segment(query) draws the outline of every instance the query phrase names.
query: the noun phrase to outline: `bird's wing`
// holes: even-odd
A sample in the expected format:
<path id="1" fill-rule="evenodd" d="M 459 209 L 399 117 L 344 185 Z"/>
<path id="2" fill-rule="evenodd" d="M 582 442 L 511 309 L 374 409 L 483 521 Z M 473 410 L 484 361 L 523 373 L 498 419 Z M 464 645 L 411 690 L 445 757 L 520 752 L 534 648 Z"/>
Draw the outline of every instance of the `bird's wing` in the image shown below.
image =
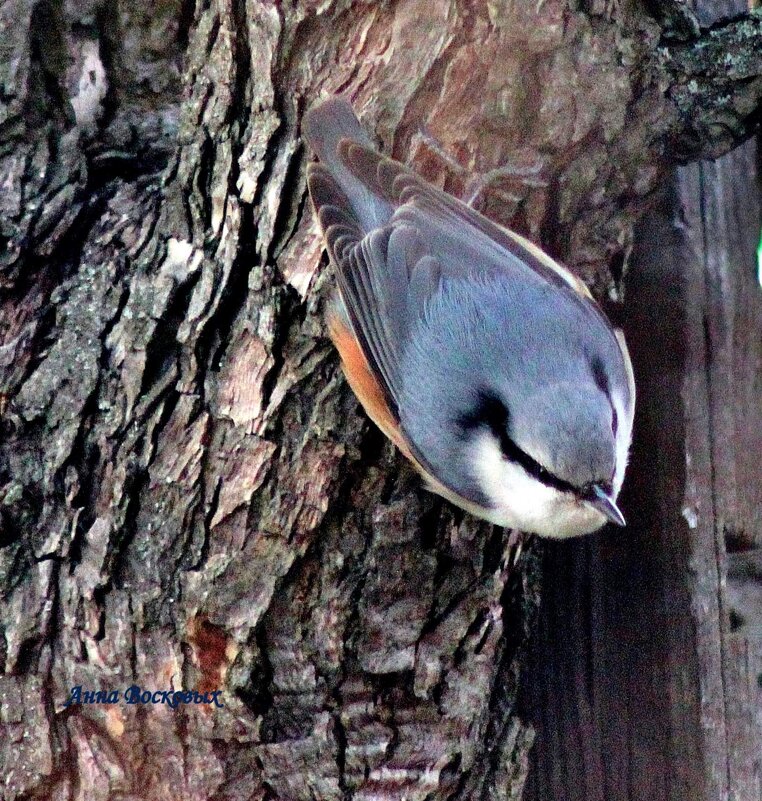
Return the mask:
<path id="1" fill-rule="evenodd" d="M 613 327 L 594 299 L 584 282 L 526 238 L 497 224 L 456 198 L 436 188 L 401 164 L 383 156 L 365 145 L 345 141 L 339 147 L 339 153 L 350 171 L 396 209 L 389 223 L 394 227 L 406 226 L 411 238 L 426 244 L 423 258 L 412 262 L 407 301 L 408 313 L 424 308 L 425 301 L 438 287 L 442 275 L 455 277 L 494 270 L 532 273 L 561 291 L 588 315 L 597 319 L 608 330 L 622 356 L 630 413 L 634 407 L 635 389 L 631 359 L 623 333 Z"/>
<path id="2" fill-rule="evenodd" d="M 359 344 L 368 366 L 380 378 L 380 388 L 392 417 L 397 420 L 402 387 L 400 361 L 410 319 L 408 305 L 410 296 L 428 292 L 436 282 L 441 265 L 431 255 L 415 228 L 391 216 L 385 224 L 365 233 L 352 211 L 352 207 L 330 170 L 320 164 L 310 164 L 308 170 L 308 181 L 310 192 L 324 235 L 329 256 L 336 268 L 339 291 L 350 327 Z M 341 322 L 341 313 L 333 316 Z"/>
<path id="3" fill-rule="evenodd" d="M 436 188 L 401 164 L 360 143 L 344 139 L 338 146 L 338 152 L 343 164 L 376 196 L 385 200 L 396 209 L 393 220 L 400 223 L 411 210 L 417 210 L 421 215 L 430 217 L 440 225 L 449 224 L 451 237 L 465 240 L 473 250 L 481 250 L 491 263 L 493 256 L 504 258 L 506 253 L 520 259 L 526 267 L 554 285 L 572 288 L 578 295 L 594 302 L 585 284 L 565 267 L 558 263 L 527 239 L 497 224 L 456 198 Z M 479 264 L 469 265 L 468 269 L 479 268 Z M 398 213 L 404 207 L 403 214 Z"/>
<path id="4" fill-rule="evenodd" d="M 498 225 L 455 198 L 430 185 L 399 162 L 385 157 L 354 137 L 337 139 L 335 160 L 345 172 L 339 176 L 335 165 L 311 164 L 308 169 L 309 190 L 336 270 L 339 288 L 352 330 L 371 370 L 379 376 L 382 392 L 393 418 L 398 421 L 402 386 L 400 361 L 408 333 L 443 279 L 473 277 L 496 271 L 513 275 L 518 280 L 534 280 L 551 285 L 587 314 L 603 324 L 622 353 L 624 364 L 630 364 L 626 349 L 582 281 L 526 239 Z M 377 227 L 367 231 L 351 200 L 359 186 L 366 206 L 370 197 L 378 209 L 386 209 Z M 342 187 L 349 187 L 350 198 Z"/>

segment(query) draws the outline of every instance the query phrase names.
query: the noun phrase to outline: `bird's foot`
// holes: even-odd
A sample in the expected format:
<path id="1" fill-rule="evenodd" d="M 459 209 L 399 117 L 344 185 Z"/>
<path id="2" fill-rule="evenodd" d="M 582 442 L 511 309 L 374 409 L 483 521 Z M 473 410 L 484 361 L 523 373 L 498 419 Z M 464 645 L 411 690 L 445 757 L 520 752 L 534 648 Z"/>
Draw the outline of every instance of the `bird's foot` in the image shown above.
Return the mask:
<path id="1" fill-rule="evenodd" d="M 414 146 L 423 147 L 434 155 L 450 170 L 458 176 L 463 186 L 461 199 L 471 207 L 478 209 L 483 205 L 485 195 L 488 191 L 497 193 L 506 202 L 518 204 L 523 198 L 511 192 L 506 188 L 505 183 L 516 183 L 534 188 L 542 188 L 548 185 L 541 175 L 544 163 L 540 158 L 530 163 L 507 163 L 484 172 L 473 173 L 448 152 L 436 138 L 424 127 L 413 138 Z"/>

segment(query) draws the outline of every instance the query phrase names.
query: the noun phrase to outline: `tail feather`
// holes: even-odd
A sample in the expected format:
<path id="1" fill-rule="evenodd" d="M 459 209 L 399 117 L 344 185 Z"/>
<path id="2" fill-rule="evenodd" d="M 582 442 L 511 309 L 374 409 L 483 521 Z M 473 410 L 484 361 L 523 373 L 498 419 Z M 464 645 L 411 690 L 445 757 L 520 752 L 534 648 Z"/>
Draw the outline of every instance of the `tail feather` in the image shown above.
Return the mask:
<path id="1" fill-rule="evenodd" d="M 336 96 L 324 101 L 307 112 L 302 123 L 302 133 L 307 144 L 314 151 L 322 165 L 332 178 L 340 192 L 334 192 L 331 202 L 339 207 L 349 205 L 344 211 L 350 212 L 365 233 L 385 224 L 394 209 L 373 187 L 378 181 L 365 181 L 349 170 L 341 155 L 339 145 L 347 139 L 365 148 L 375 149 L 375 145 L 362 128 L 349 102 L 344 97 Z M 322 205 L 316 201 L 316 206 Z"/>
<path id="2" fill-rule="evenodd" d="M 330 168 L 338 167 L 338 143 L 345 138 L 374 149 L 374 144 L 362 128 L 349 102 L 341 96 L 334 96 L 316 105 L 305 114 L 302 126 L 302 133 L 309 146 L 323 163 Z"/>

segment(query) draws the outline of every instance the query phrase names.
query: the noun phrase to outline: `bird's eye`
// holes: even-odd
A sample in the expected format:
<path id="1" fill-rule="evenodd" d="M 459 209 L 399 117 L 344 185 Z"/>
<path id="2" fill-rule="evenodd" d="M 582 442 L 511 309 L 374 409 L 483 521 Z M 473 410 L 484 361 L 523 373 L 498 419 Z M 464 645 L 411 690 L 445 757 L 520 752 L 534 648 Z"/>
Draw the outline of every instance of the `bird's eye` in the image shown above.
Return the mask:
<path id="1" fill-rule="evenodd" d="M 508 411 L 502 401 L 495 395 L 487 390 L 481 390 L 477 395 L 476 403 L 467 413 L 460 416 L 457 421 L 457 426 L 466 432 L 484 426 L 491 430 L 500 441 L 502 446 L 503 438 L 507 437 Z"/>

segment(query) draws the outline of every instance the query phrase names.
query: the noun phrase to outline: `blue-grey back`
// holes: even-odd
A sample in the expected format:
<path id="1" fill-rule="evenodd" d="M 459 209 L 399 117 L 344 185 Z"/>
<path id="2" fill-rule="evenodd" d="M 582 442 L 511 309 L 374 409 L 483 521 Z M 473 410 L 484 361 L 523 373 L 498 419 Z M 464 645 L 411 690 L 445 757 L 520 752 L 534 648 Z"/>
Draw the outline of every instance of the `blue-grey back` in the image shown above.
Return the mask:
<path id="1" fill-rule="evenodd" d="M 589 464 L 591 473 L 614 459 L 610 404 L 606 398 L 605 385 L 627 397 L 627 372 L 610 329 L 575 300 L 525 270 L 520 275 L 506 263 L 503 270 L 472 273 L 468 278 L 445 278 L 410 332 L 402 350 L 403 394 L 399 409 L 403 429 L 432 465 L 455 490 L 471 498 L 476 487 L 452 485 L 470 475 L 468 467 L 459 461 L 467 457 L 452 433 L 458 434 L 459 419 L 478 404 L 484 392 L 499 396 L 510 415 L 511 430 L 519 445 L 560 476 L 571 471 L 569 479 L 582 483 L 594 477 L 585 475 L 579 463 Z M 559 445 L 555 453 L 537 453 L 536 445 L 550 441 Z M 612 446 L 601 453 L 593 452 L 601 442 Z"/>
<path id="2" fill-rule="evenodd" d="M 399 422 L 418 459 L 451 488 L 465 497 L 478 500 L 466 465 L 458 462 L 468 457 L 462 422 L 485 393 L 504 409 L 510 440 L 536 463 L 577 487 L 598 479 L 608 483 L 615 464 L 617 410 L 627 420 L 619 441 L 620 465 L 626 458 L 634 394 L 628 383 L 625 348 L 581 283 L 530 243 L 489 221 L 466 205 L 426 183 L 401 164 L 374 151 L 346 100 L 332 99 L 312 110 L 305 119 L 305 134 L 321 161 L 308 167 L 309 189 L 336 273 L 346 318 L 384 397 L 390 416 Z"/>

